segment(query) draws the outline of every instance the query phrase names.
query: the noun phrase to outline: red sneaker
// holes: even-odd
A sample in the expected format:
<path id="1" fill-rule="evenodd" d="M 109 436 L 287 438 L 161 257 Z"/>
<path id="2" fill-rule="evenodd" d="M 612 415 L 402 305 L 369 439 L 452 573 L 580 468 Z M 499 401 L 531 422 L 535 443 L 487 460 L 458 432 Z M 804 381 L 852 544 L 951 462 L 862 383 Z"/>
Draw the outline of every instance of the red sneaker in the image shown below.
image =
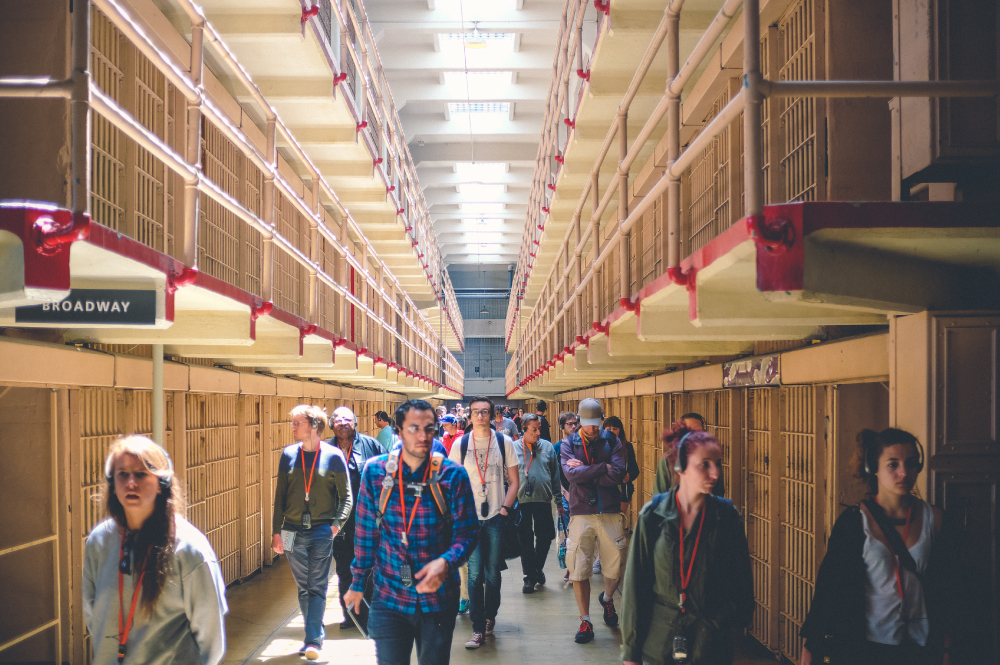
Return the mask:
<path id="1" fill-rule="evenodd" d="M 582 620 L 579 631 L 576 633 L 575 642 L 579 644 L 584 644 L 590 642 L 594 637 L 594 632 L 592 623 L 586 620 Z"/>

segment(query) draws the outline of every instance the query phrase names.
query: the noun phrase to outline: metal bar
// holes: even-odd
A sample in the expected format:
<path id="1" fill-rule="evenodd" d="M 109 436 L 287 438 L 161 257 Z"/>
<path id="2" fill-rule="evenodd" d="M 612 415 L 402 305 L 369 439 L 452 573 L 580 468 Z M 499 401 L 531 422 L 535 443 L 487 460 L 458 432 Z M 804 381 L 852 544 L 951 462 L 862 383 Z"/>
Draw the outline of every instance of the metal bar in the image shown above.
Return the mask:
<path id="1" fill-rule="evenodd" d="M 1000 94 L 1000 81 L 995 80 L 971 81 L 773 81 L 761 80 L 761 91 L 768 97 L 824 97 L 847 98 L 873 97 L 880 98 L 905 97 L 988 97 Z"/>
<path id="2" fill-rule="evenodd" d="M 91 27 L 90 5 L 89 0 L 79 0 L 74 8 L 73 29 L 73 69 L 72 73 L 73 89 L 71 105 L 71 120 L 72 124 L 71 143 L 71 203 L 75 212 L 89 213 L 92 172 L 91 128 L 92 116 L 90 105 L 91 80 L 90 67 Z"/>
<path id="3" fill-rule="evenodd" d="M 2 556 L 38 545 L 57 540 L 58 536 L 57 534 L 53 534 L 46 537 L 0 550 L 0 556 Z"/>
<path id="4" fill-rule="evenodd" d="M 46 79 L 35 81 L 25 78 L 2 78 L 0 82 L 0 98 L 55 98 L 72 99 L 75 85 L 73 79 L 62 81 L 50 81 Z"/>
<path id="5" fill-rule="evenodd" d="M 0 652 L 1 652 L 41 632 L 59 624 L 60 620 L 57 618 L 34 629 L 16 637 L 3 644 L 0 644 Z M 58 607 L 55 611 L 59 611 Z"/>
<path id="6" fill-rule="evenodd" d="M 163 373 L 164 369 L 163 344 L 152 344 L 152 430 L 153 440 L 161 446 L 165 446 L 164 409 L 164 380 Z"/>
<path id="7" fill-rule="evenodd" d="M 670 18 L 670 34 L 668 44 L 668 80 L 667 93 L 664 97 L 668 100 L 667 123 L 667 149 L 668 167 L 673 166 L 680 154 L 680 93 L 672 91 L 672 83 L 677 79 L 679 72 L 679 27 L 680 17 L 679 13 L 673 13 Z M 662 259 L 664 267 L 669 268 L 678 266 L 680 261 L 680 178 L 671 177 L 668 182 L 665 221 L 666 228 L 661 230 Z"/>
<path id="8" fill-rule="evenodd" d="M 744 182 L 745 214 L 750 217 L 762 215 L 764 198 L 762 165 L 763 161 L 761 138 L 761 126 L 762 78 L 760 68 L 760 27 L 759 0 L 745 0 L 743 15 L 744 24 L 743 51 L 744 68 L 743 89 L 737 97 L 744 97 Z"/>

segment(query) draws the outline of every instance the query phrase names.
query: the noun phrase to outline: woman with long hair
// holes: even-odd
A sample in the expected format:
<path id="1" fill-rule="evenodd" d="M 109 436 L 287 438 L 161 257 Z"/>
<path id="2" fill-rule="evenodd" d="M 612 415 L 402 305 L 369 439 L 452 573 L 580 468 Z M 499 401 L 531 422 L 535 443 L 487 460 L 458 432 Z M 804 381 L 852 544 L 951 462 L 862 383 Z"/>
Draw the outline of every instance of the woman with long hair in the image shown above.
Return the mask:
<path id="1" fill-rule="evenodd" d="M 670 447 L 669 458 L 678 484 L 668 492 L 658 494 L 640 510 L 631 544 L 622 591 L 622 658 L 626 665 L 641 663 L 663 665 L 677 661 L 698 664 L 724 665 L 733 663 L 732 631 L 748 627 L 754 611 L 753 583 L 750 555 L 741 517 L 731 502 L 712 494 L 721 468 L 722 449 L 716 438 L 704 431 L 689 431 Z"/>
<path id="2" fill-rule="evenodd" d="M 616 416 L 609 416 L 604 420 L 603 428 L 617 436 L 622 445 L 626 455 L 626 473 L 622 483 L 618 485 L 622 498 L 621 510 L 623 515 L 627 515 L 634 492 L 634 483 L 640 471 L 637 461 L 633 444 L 626 438 L 623 422 Z"/>
<path id="3" fill-rule="evenodd" d="M 952 641 L 962 628 L 964 580 L 959 563 L 958 538 L 945 527 L 942 511 L 914 495 L 913 488 L 924 463 L 922 447 L 912 433 L 891 428 L 878 432 L 866 429 L 858 435 L 858 449 L 855 459 L 857 475 L 867 484 L 868 496 L 864 501 L 843 511 L 835 523 L 817 577 L 813 601 L 800 635 L 806 638 L 800 663 L 850 663 L 860 665 L 925 665 L 951 662 Z"/>
<path id="4" fill-rule="evenodd" d="M 219 664 L 225 652 L 224 615 L 227 611 L 224 582 L 216 556 L 206 537 L 184 518 L 185 501 L 167 451 L 145 436 L 134 435 L 118 439 L 111 446 L 104 467 L 106 481 L 101 494 L 106 518 L 91 530 L 85 545 L 82 586 L 84 619 L 93 641 L 95 665 L 192 663 Z"/>

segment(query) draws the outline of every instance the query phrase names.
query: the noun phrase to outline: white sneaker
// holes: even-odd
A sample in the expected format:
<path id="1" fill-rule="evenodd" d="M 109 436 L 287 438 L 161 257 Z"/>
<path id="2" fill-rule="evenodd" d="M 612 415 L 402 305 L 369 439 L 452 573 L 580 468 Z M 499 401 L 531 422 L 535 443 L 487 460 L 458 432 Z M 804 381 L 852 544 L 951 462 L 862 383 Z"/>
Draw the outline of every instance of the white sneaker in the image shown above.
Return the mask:
<path id="1" fill-rule="evenodd" d="M 485 626 L 485 635 L 493 635 L 496 623 L 496 619 L 487 619 Z"/>
<path id="2" fill-rule="evenodd" d="M 310 660 L 314 660 L 318 659 L 319 655 L 319 649 L 314 645 L 308 645 L 305 650 L 305 655 L 306 659 Z"/>
<path id="3" fill-rule="evenodd" d="M 478 649 L 482 645 L 484 641 L 484 637 L 483 633 L 474 632 L 469 640 L 465 644 L 465 648 L 470 650 L 474 649 Z"/>
<path id="4" fill-rule="evenodd" d="M 598 559 L 593 565 L 592 570 L 593 574 L 601 574 L 602 572 L 601 562 Z"/>

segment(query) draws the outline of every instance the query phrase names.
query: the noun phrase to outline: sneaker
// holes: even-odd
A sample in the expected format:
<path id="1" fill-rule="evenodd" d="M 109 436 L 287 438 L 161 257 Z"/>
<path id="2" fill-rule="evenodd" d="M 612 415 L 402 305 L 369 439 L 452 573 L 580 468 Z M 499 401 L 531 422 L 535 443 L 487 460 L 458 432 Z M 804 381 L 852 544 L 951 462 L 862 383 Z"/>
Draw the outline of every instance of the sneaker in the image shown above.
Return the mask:
<path id="1" fill-rule="evenodd" d="M 602 573 L 602 569 L 600 560 L 597 560 L 593 565 L 592 570 L 593 574 L 600 574 Z"/>
<path id="2" fill-rule="evenodd" d="M 526 594 L 530 594 L 534 592 L 534 586 L 535 584 L 533 580 L 529 578 L 525 578 L 522 590 L 522 593 Z"/>
<path id="3" fill-rule="evenodd" d="M 535 580 L 536 583 L 543 586 L 546 584 L 546 578 L 544 572 L 538 570 Z"/>
<path id="4" fill-rule="evenodd" d="M 600 604 L 604 610 L 604 621 L 606 625 L 613 628 L 618 626 L 619 622 L 619 618 L 613 603 L 613 600 L 605 600 L 604 592 L 600 592 L 598 599 Z"/>
<path id="5" fill-rule="evenodd" d="M 340 630 L 346 630 L 355 628 L 355 624 L 353 622 L 350 618 L 345 618 L 339 625 Z"/>
<path id="6" fill-rule="evenodd" d="M 466 614 L 469 610 L 469 601 L 465 599 L 461 599 L 458 610 L 458 614 Z"/>
<path id="7" fill-rule="evenodd" d="M 594 637 L 594 632 L 592 623 L 586 620 L 582 620 L 579 631 L 576 633 L 575 642 L 579 644 L 584 644 L 590 642 Z"/>
<path id="8" fill-rule="evenodd" d="M 318 659 L 319 655 L 319 648 L 314 645 L 310 645 L 306 647 L 304 655 L 306 659 L 310 660 L 314 660 Z"/>
<path id="9" fill-rule="evenodd" d="M 484 637 L 483 633 L 474 632 L 469 640 L 465 644 L 465 648 L 470 650 L 477 649 L 482 646 L 484 641 Z"/>
<path id="10" fill-rule="evenodd" d="M 485 635 L 493 635 L 496 624 L 496 619 L 487 619 L 485 626 Z"/>
<path id="11" fill-rule="evenodd" d="M 299 656 L 300 655 L 304 655 L 308 647 L 309 646 L 304 643 L 303 644 L 298 651 Z"/>

